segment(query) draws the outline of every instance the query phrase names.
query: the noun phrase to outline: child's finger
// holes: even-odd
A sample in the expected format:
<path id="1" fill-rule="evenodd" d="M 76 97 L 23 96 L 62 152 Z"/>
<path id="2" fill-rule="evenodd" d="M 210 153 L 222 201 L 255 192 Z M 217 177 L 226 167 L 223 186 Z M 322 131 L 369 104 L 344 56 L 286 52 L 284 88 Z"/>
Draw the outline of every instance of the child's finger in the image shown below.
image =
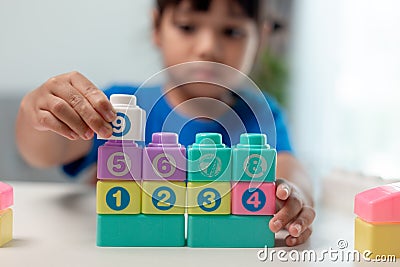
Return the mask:
<path id="1" fill-rule="evenodd" d="M 290 195 L 292 190 L 291 189 L 290 185 L 286 183 L 287 182 L 281 180 L 277 180 L 277 184 L 276 195 L 278 199 L 283 200 L 287 200 Z"/>
<path id="2" fill-rule="evenodd" d="M 308 228 L 298 237 L 294 237 L 290 235 L 285 238 L 286 245 L 289 246 L 294 246 L 299 245 L 307 241 L 310 236 L 312 232 L 313 231 L 309 228 Z"/>
<path id="3" fill-rule="evenodd" d="M 37 115 L 37 128 L 41 130 L 49 130 L 61 135 L 71 140 L 75 140 L 79 138 L 79 136 L 66 125 L 58 119 L 52 114 L 48 111 L 44 110 L 39 110 L 38 114 Z"/>
<path id="4" fill-rule="evenodd" d="M 100 90 L 91 82 L 85 77 L 81 74 L 77 72 L 73 72 L 70 77 L 71 85 L 79 90 L 82 94 L 89 102 L 91 105 L 106 121 L 111 122 L 116 118 L 116 114 L 110 102 L 104 93 Z"/>
<path id="5" fill-rule="evenodd" d="M 272 232 L 277 232 L 280 230 L 294 218 L 299 214 L 301 210 L 303 205 L 302 200 L 296 195 L 298 194 L 292 194 L 286 202 L 284 206 L 275 214 L 274 218 L 270 220 L 269 226 Z"/>
<path id="6" fill-rule="evenodd" d="M 47 102 L 48 107 L 48 111 L 50 111 L 57 119 L 65 124 L 73 131 L 79 135 L 83 139 L 87 140 L 91 138 L 93 134 L 93 132 L 86 124 L 72 107 L 64 100 L 60 98 L 53 95 L 50 95 Z"/>
<path id="7" fill-rule="evenodd" d="M 294 220 L 290 225 L 288 229 L 290 235 L 294 237 L 298 237 L 311 225 L 314 220 L 315 216 L 315 212 L 313 208 L 308 206 L 304 206 L 297 219 Z"/>
<path id="8" fill-rule="evenodd" d="M 72 108 L 76 111 L 89 128 L 103 137 L 107 137 L 111 136 L 112 132 L 112 128 L 109 122 L 105 121 L 101 115 L 94 109 L 87 99 L 83 96 L 79 90 L 67 83 L 63 86 L 58 86 L 51 90 L 54 95 L 67 101 Z"/>

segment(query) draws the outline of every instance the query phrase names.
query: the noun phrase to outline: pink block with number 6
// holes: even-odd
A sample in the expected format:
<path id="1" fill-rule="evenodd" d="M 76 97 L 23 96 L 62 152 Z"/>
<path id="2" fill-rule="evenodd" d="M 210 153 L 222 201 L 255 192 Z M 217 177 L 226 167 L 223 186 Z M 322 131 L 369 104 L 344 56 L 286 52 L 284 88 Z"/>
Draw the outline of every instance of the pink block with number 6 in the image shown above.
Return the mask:
<path id="1" fill-rule="evenodd" d="M 275 214 L 275 183 L 264 183 L 242 182 L 238 182 L 236 183 L 232 183 L 231 202 L 232 200 L 232 214 L 239 215 L 271 215 Z"/>
<path id="2" fill-rule="evenodd" d="M 142 151 L 142 150 L 137 144 L 132 141 L 110 140 L 103 145 L 99 147 L 98 152 L 98 159 L 97 178 L 103 180 L 141 180 Z"/>
<path id="3" fill-rule="evenodd" d="M 154 133 L 152 136 L 152 142 L 143 151 L 143 180 L 157 180 L 180 181 L 186 181 L 186 148 L 178 143 L 178 135 L 174 133 L 164 132 L 161 133 Z"/>

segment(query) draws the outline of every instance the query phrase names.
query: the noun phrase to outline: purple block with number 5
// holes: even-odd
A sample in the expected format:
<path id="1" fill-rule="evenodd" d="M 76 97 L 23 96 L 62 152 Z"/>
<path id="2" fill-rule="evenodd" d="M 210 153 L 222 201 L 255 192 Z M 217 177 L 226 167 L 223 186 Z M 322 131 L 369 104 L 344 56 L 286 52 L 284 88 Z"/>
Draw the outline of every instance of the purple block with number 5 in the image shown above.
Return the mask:
<path id="1" fill-rule="evenodd" d="M 97 178 L 101 180 L 141 180 L 142 151 L 142 150 L 136 143 L 132 141 L 120 140 L 109 140 L 104 145 L 99 147 L 98 152 L 98 159 Z"/>
<path id="2" fill-rule="evenodd" d="M 162 133 L 154 133 L 152 136 L 152 142 L 143 151 L 143 172 L 142 174 L 143 180 L 157 180 L 180 181 L 186 181 L 186 148 L 178 143 L 178 134 L 164 132 Z"/>
<path id="3" fill-rule="evenodd" d="M 232 206 L 232 214 L 239 215 L 274 215 L 275 211 L 275 206 L 276 202 L 275 197 L 275 183 L 238 182 L 232 182 L 231 202 Z"/>

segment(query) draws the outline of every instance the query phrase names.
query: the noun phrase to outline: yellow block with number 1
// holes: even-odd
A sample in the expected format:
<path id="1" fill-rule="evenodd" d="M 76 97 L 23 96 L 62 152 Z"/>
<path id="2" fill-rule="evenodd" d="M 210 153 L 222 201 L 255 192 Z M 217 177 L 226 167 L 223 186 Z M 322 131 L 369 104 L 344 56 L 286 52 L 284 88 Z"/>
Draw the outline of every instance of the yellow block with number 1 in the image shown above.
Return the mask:
<path id="1" fill-rule="evenodd" d="M 141 193 L 140 186 L 134 181 L 97 181 L 97 214 L 139 214 L 141 207 Z"/>
<path id="2" fill-rule="evenodd" d="M 184 214 L 185 210 L 186 202 L 186 186 L 185 182 L 157 181 L 143 181 L 142 186 L 142 214 Z"/>
<path id="3" fill-rule="evenodd" d="M 188 182 L 187 186 L 188 206 L 187 205 L 188 214 L 231 214 L 231 186 L 230 182 Z"/>

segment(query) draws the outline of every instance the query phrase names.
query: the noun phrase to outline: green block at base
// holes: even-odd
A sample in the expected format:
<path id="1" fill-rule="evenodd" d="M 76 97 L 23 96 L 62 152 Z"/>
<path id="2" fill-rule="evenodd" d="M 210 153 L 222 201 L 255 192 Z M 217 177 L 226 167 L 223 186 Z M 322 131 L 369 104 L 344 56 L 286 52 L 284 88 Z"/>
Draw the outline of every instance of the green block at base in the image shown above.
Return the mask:
<path id="1" fill-rule="evenodd" d="M 124 215 L 126 214 L 111 215 L 107 214 L 103 215 L 99 214 L 97 217 L 97 245 L 103 247 L 180 247 L 185 245 L 185 222 L 184 215 L 146 215 L 142 214 L 136 215 Z"/>
<path id="2" fill-rule="evenodd" d="M 189 215 L 188 222 L 188 238 L 187 242 L 189 247 L 205 247 L 228 248 L 255 248 L 274 247 L 275 243 L 275 236 L 273 232 L 271 232 L 268 226 L 269 222 L 273 216 L 247 216 L 225 215 L 215 215 L 211 216 L 203 215 Z"/>

